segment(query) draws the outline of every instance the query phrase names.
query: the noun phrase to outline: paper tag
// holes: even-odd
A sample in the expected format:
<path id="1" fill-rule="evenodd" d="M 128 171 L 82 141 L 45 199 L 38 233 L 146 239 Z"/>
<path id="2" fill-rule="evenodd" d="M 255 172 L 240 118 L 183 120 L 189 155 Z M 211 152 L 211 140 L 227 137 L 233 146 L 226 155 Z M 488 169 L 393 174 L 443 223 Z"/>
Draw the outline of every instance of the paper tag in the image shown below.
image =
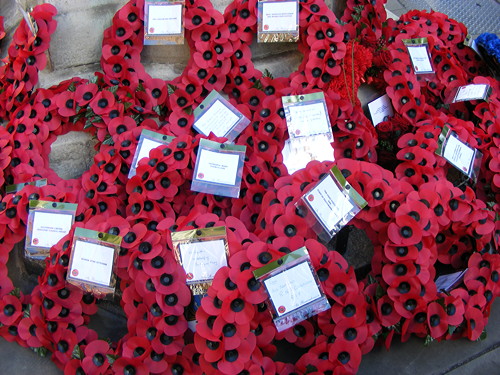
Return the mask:
<path id="1" fill-rule="evenodd" d="M 427 52 L 427 46 L 407 46 L 414 69 L 416 73 L 424 73 L 433 72 L 433 68 Z"/>
<path id="2" fill-rule="evenodd" d="M 309 162 L 314 160 L 323 161 L 335 161 L 333 146 L 332 148 L 330 141 L 324 134 L 320 134 L 320 135 L 308 137 L 301 137 L 292 143 L 289 138 L 286 140 L 282 152 L 283 158 L 283 162 L 287 168 L 289 174 L 292 174 L 298 170 L 305 168 Z"/>
<path id="3" fill-rule="evenodd" d="M 369 103 L 368 102 L 368 107 L 372 120 L 373 125 L 376 126 L 380 123 L 387 120 L 388 118 L 393 116 L 394 113 L 391 101 L 388 95 L 386 94 L 384 95 Z"/>
<path id="4" fill-rule="evenodd" d="M 109 286 L 111 282 L 115 249 L 113 247 L 77 240 L 75 241 L 70 270 L 68 271 L 72 278 L 105 286 Z"/>
<path id="5" fill-rule="evenodd" d="M 490 86 L 486 84 L 471 84 L 459 87 L 455 96 L 453 102 L 476 100 L 487 99 L 488 93 Z"/>
<path id="6" fill-rule="evenodd" d="M 183 4 L 164 4 L 162 5 L 149 5 L 148 12 L 148 34 L 153 35 L 176 35 L 182 33 L 182 14 Z"/>
<path id="7" fill-rule="evenodd" d="M 313 212 L 318 218 L 328 232 L 332 232 L 336 226 L 354 207 L 348 198 L 344 195 L 330 175 L 328 175 L 317 185 L 305 195 L 305 201 Z"/>
<path id="8" fill-rule="evenodd" d="M 454 134 L 450 134 L 446 143 L 443 154 L 443 157 L 457 168 L 461 170 L 464 174 L 470 175 L 471 170 L 475 156 L 475 149 L 472 148 L 460 141 Z"/>
<path id="9" fill-rule="evenodd" d="M 196 174 L 195 178 L 200 181 L 228 185 L 235 185 L 238 171 L 239 161 L 239 156 L 235 154 L 223 154 L 203 149 L 202 148 L 197 164 Z"/>
<path id="10" fill-rule="evenodd" d="M 164 145 L 168 145 L 173 139 L 173 137 L 158 133 L 145 129 L 141 133 L 137 147 L 134 156 L 128 176 L 129 179 L 134 176 L 135 176 L 137 167 L 140 161 L 144 158 L 149 158 L 150 151 L 160 146 Z"/>
<path id="11" fill-rule="evenodd" d="M 194 126 L 197 131 L 207 136 L 212 132 L 218 137 L 225 137 L 234 127 L 241 118 L 232 111 L 227 105 L 220 100 L 215 100 L 212 105 L 210 105 L 208 109 L 203 108 L 203 103 L 198 107 L 205 110 L 198 119 L 195 120 Z"/>
<path id="12" fill-rule="evenodd" d="M 467 268 L 466 270 L 461 271 L 450 274 L 440 276 L 435 280 L 436 288 L 438 292 L 442 291 L 446 292 L 451 290 L 457 286 L 463 279 L 466 272 L 467 272 Z"/>
<path id="13" fill-rule="evenodd" d="M 222 267 L 227 266 L 225 242 L 222 238 L 217 240 L 187 243 L 179 245 L 180 254 L 183 267 L 186 273 L 186 278 L 188 283 L 198 282 L 204 280 L 212 280 L 218 270 Z"/>
<path id="14" fill-rule="evenodd" d="M 329 123 L 327 119 L 327 114 L 323 103 L 315 103 L 311 104 L 289 106 L 290 116 L 290 121 L 288 124 L 289 133 L 296 137 L 301 137 L 327 133 L 331 131 Z"/>
<path id="15" fill-rule="evenodd" d="M 303 262 L 263 281 L 265 285 L 278 316 L 284 315 L 321 297 L 321 294 L 308 263 L 309 262 Z"/>
<path id="16" fill-rule="evenodd" d="M 263 32 L 295 32 L 297 24 L 297 2 L 293 1 L 289 2 L 282 1 L 278 2 L 262 2 L 262 28 Z"/>
<path id="17" fill-rule="evenodd" d="M 64 214 L 49 212 L 40 212 L 35 211 L 33 214 L 33 227 L 30 246 L 49 248 L 56 244 L 58 241 L 70 232 L 73 221 L 73 214 Z"/>

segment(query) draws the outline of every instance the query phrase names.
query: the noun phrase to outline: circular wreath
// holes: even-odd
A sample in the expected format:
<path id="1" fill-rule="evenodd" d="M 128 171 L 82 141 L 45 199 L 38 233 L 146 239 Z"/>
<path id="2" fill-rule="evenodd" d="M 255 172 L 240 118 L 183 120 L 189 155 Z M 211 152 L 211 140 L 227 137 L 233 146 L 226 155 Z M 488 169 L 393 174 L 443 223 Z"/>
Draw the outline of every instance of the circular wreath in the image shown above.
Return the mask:
<path id="1" fill-rule="evenodd" d="M 55 7 L 45 3 L 31 12 L 40 30 L 34 39 L 24 20 L 15 32 L 6 63 L 0 72 L 0 114 L 8 123 L 0 129 L 1 185 L 48 179 L 47 187 L 26 186 L 20 191 L 2 196 L 0 214 L 0 334 L 8 340 L 39 351 L 50 350 L 54 362 L 68 374 L 255 373 L 356 373 L 362 357 L 380 340 L 388 346 L 396 334 L 406 341 L 411 334 L 436 340 L 466 337 L 474 341 L 482 335 L 493 299 L 499 295 L 499 225 L 497 221 L 500 161 L 498 82 L 487 75 L 484 67 L 464 44 L 466 27 L 442 14 L 411 11 L 396 21 L 386 19 L 383 2 L 349 1 L 341 23 L 321 0 L 300 2 L 300 51 L 304 56 L 299 68 L 288 77 L 275 78 L 254 68 L 250 46 L 257 27 L 256 1 L 233 1 L 222 16 L 207 0 L 186 2 L 186 37 L 192 54 L 183 73 L 172 81 L 151 78 L 141 62 L 144 1 L 130 1 L 115 14 L 112 26 L 104 32 L 101 63 L 103 72 L 90 81 L 75 78 L 48 89 L 35 89 L 54 27 Z M 14 288 L 6 266 L 11 249 L 24 238 L 28 203 L 33 199 L 79 203 L 75 225 L 123 236 L 116 272 L 120 280 L 121 305 L 127 318 L 127 334 L 116 343 L 100 338 L 87 324 L 98 309 L 98 300 L 65 282 L 73 231 L 52 247 L 38 285 L 26 296 Z M 193 110 L 212 89 L 223 91 L 252 124 L 235 140 L 248 148 L 239 200 L 189 191 L 200 136 L 193 129 Z M 365 231 L 374 247 L 371 271 L 364 280 L 357 280 L 354 270 L 339 253 L 319 242 L 294 203 L 328 171 L 334 164 L 369 204 L 349 223 Z M 332 308 L 279 334 L 264 303 L 266 296 L 252 271 L 302 246 L 308 247 L 315 270 Z M 281 96 L 320 91 L 324 92 L 335 139 L 332 154 L 337 162 L 311 162 L 306 168 L 289 176 L 281 155 L 287 135 Z M 171 231 L 226 225 L 230 251 L 228 266 L 220 269 L 196 313 L 198 323 L 195 334 L 188 329 L 184 311 L 192 303 L 184 272 L 172 255 Z M 68 131 L 88 131 L 98 139 L 96 161 L 79 179 L 61 180 L 47 162 L 52 141 Z M 438 135 L 445 124 L 484 154 L 477 186 L 454 175 L 444 160 L 435 155 Z M 365 81 L 387 92 L 398 115 L 374 128 L 356 100 L 358 87 Z M 436 73 L 432 80 L 417 81 L 401 39 L 427 36 Z M 135 177 L 126 178 L 141 129 L 148 129 L 177 137 L 169 145 L 156 148 L 139 163 Z M 488 101 L 446 105 L 444 99 L 452 88 L 473 82 L 490 84 L 494 91 Z M 463 284 L 447 294 L 436 290 L 435 279 L 440 272 L 468 269 Z M 305 351 L 294 364 L 274 360 L 283 340 Z"/>

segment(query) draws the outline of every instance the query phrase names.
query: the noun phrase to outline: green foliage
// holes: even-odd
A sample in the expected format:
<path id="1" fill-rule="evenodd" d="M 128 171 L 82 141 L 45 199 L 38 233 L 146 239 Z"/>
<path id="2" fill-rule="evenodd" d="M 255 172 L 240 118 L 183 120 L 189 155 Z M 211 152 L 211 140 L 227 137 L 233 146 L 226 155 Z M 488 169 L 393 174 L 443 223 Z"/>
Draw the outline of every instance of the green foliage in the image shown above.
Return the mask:
<path id="1" fill-rule="evenodd" d="M 167 86 L 168 90 L 168 94 L 171 95 L 177 90 L 177 87 L 175 85 L 169 84 Z"/>
<path id="2" fill-rule="evenodd" d="M 79 345 L 75 345 L 75 346 L 72 353 L 72 358 L 80 360 L 82 360 L 85 356 L 84 352 L 81 349 Z"/>

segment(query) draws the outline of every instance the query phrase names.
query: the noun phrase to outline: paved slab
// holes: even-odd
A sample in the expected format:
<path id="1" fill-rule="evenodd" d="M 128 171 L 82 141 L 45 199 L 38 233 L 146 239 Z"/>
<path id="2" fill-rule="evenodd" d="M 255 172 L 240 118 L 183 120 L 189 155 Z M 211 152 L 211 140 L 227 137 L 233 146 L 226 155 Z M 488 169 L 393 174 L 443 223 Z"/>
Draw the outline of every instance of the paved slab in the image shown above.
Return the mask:
<path id="1" fill-rule="evenodd" d="M 394 342 L 389 351 L 379 346 L 363 357 L 359 371 L 359 375 L 385 375 L 390 374 L 407 375 L 424 374 L 435 375 L 450 374 L 454 375 L 471 374 L 498 374 L 500 366 L 500 322 L 500 301 L 497 300 L 492 307 L 490 319 L 486 328 L 487 339 L 477 342 L 473 342 L 463 339 L 452 341 L 434 342 L 426 347 L 423 339 L 411 338 L 407 343 Z M 486 368 L 495 369 L 495 371 L 486 371 Z M 475 372 L 474 369 L 481 369 Z"/>

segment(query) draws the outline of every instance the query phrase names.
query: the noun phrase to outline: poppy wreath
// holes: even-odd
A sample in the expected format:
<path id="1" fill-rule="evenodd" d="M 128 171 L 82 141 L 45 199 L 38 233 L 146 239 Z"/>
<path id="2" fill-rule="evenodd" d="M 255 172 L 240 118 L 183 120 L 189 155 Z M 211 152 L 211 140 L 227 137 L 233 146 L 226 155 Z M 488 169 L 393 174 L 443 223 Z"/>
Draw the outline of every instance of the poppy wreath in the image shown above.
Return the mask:
<path id="1" fill-rule="evenodd" d="M 437 13 L 413 13 L 399 23 L 387 20 L 379 2 L 348 2 L 343 26 L 333 22 L 334 16 L 322 2 L 300 2 L 300 20 L 304 35 L 298 46 L 305 57 L 298 70 L 288 78 L 273 78 L 252 68 L 249 44 L 255 32 L 256 2 L 232 2 L 223 17 L 206 1 L 186 3 L 186 26 L 191 58 L 182 75 L 171 82 L 150 78 L 141 64 L 143 3 L 131 1 L 118 12 L 103 41 L 103 72 L 90 81 L 72 79 L 50 89 L 39 89 L 1 102 L 10 124 L 0 130 L 2 163 L 12 162 L 6 173 L 7 184 L 47 177 L 50 184 L 44 187 L 26 186 L 19 192 L 3 196 L 0 214 L 2 237 L 0 257 L 0 335 L 25 346 L 51 351 L 53 361 L 68 373 L 280 373 L 326 371 L 355 373 L 362 357 L 380 338 L 388 347 L 395 334 L 405 340 L 412 334 L 438 340 L 465 337 L 474 340 L 482 334 L 492 301 L 498 294 L 498 223 L 493 220 L 499 206 L 486 207 L 498 190 L 498 84 L 487 77 L 473 77 L 473 69 L 482 69 L 469 50 L 460 47 L 464 34 L 463 26 Z M 97 309 L 98 300 L 64 283 L 72 232 L 53 247 L 38 285 L 29 296 L 16 291 L 5 267 L 11 250 L 24 236 L 28 202 L 32 199 L 79 202 L 76 225 L 123 236 L 117 269 L 128 333 L 115 344 L 101 339 L 87 325 Z M 335 165 L 369 204 L 351 223 L 366 231 L 374 246 L 371 275 L 360 283 L 341 255 L 317 241 L 293 203 L 331 167 L 331 163 L 311 162 L 307 168 L 289 177 L 280 157 L 287 131 L 280 96 L 311 92 L 320 89 L 324 91 L 335 137 Z M 236 142 L 248 146 L 240 200 L 189 192 L 199 137 L 192 133 L 192 109 L 212 88 L 225 90 L 252 123 Z M 278 334 L 264 305 L 265 295 L 251 271 L 305 244 L 309 248 L 313 264 L 333 308 Z M 170 231 L 219 226 L 229 227 L 230 264 L 218 272 L 197 313 L 197 333 L 189 332 L 183 313 L 191 300 L 183 269 L 173 260 Z M 71 130 L 87 130 L 98 137 L 96 162 L 79 180 L 63 181 L 49 168 L 47 149 L 56 136 Z M 353 95 L 364 78 L 386 88 L 399 115 L 381 126 L 398 132 L 390 162 L 396 174 L 374 164 L 381 149 L 375 132 Z M 434 153 L 438 135 L 445 123 L 485 154 L 481 174 L 485 188 L 452 183 L 447 180 L 448 167 Z M 427 17 L 440 26 L 441 34 L 432 42 L 443 71 L 425 87 L 410 74 L 408 58 L 398 53 L 400 33 L 417 33 L 429 27 Z M 489 102 L 437 108 L 450 81 L 490 82 L 495 93 Z M 136 177 L 126 178 L 139 133 L 144 128 L 178 136 L 171 144 L 155 149 L 138 165 Z M 469 268 L 463 285 L 446 295 L 437 291 L 433 280 L 443 265 L 453 269 Z M 273 360 L 280 339 L 308 351 L 293 365 Z M 37 21 L 49 23 L 56 9 L 45 4 L 32 13 Z M 1 80 L 6 90 L 36 78 L 37 69 L 29 78 Z M 24 22 L 14 52 L 28 44 L 29 32 Z M 378 73 L 354 62 L 371 54 Z M 338 91 L 345 72 L 353 90 Z M 404 76 L 404 91 L 391 77 Z"/>

